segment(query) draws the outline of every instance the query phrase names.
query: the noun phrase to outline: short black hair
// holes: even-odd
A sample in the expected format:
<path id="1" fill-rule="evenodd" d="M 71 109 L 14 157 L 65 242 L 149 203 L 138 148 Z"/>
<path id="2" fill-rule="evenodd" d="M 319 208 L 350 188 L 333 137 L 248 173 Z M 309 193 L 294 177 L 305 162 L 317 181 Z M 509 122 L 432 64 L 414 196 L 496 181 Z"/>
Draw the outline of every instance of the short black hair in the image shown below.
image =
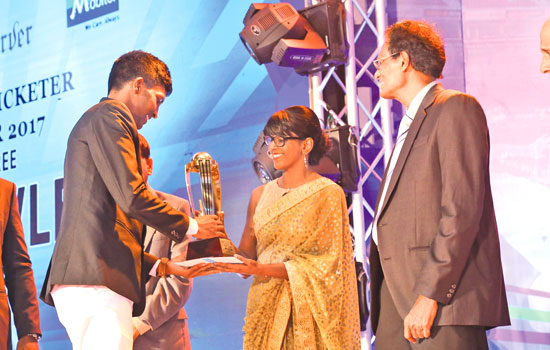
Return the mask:
<path id="1" fill-rule="evenodd" d="M 322 129 L 318 118 L 313 110 L 305 106 L 292 106 L 277 112 L 272 115 L 264 128 L 264 135 L 272 136 L 289 137 L 296 136 L 304 139 L 308 137 L 313 139 L 314 145 L 312 150 L 309 155 L 308 160 L 310 165 L 317 165 L 322 157 L 330 147 L 330 140 L 328 136 Z"/>
<path id="2" fill-rule="evenodd" d="M 140 50 L 135 50 L 122 55 L 114 63 L 111 70 L 108 81 L 108 92 L 121 89 L 127 82 L 139 77 L 143 77 L 145 83 L 148 88 L 155 86 L 163 86 L 168 97 L 172 91 L 172 82 L 170 72 L 166 64 L 154 55 Z"/>
<path id="3" fill-rule="evenodd" d="M 440 78 L 446 61 L 444 46 L 442 39 L 433 26 L 423 21 L 417 21 L 407 20 L 401 22 L 395 23 L 386 30 L 386 39 L 388 42 L 388 49 L 391 54 L 399 53 L 404 51 L 408 53 L 413 68 L 436 79 Z"/>

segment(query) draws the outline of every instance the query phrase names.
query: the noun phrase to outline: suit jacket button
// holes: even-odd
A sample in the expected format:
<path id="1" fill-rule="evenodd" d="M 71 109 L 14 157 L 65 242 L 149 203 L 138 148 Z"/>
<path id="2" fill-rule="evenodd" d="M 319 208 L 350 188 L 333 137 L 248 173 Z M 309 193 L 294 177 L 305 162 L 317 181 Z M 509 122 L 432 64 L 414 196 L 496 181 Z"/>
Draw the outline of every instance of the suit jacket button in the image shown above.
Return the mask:
<path id="1" fill-rule="evenodd" d="M 452 296 L 451 292 L 450 294 L 449 292 L 446 296 L 448 297 L 446 298 L 451 298 Z"/>
<path id="2" fill-rule="evenodd" d="M 457 285 L 455 284 L 451 284 L 451 288 L 454 289 L 456 289 Z"/>
<path id="3" fill-rule="evenodd" d="M 449 289 L 450 294 L 451 293 L 454 293 L 456 291 L 453 289 Z"/>

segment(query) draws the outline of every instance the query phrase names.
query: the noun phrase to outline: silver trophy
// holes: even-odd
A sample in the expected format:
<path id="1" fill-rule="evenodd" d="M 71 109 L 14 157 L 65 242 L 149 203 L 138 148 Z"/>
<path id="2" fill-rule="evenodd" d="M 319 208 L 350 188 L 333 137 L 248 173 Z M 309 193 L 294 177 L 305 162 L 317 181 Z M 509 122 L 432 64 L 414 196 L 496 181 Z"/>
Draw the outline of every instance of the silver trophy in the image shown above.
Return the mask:
<path id="1" fill-rule="evenodd" d="M 224 221 L 224 213 L 221 209 L 221 186 L 219 169 L 216 161 L 206 152 L 199 152 L 194 155 L 191 161 L 186 165 L 185 170 L 186 184 L 192 215 L 218 215 L 222 222 Z M 208 239 L 194 241 L 189 243 L 187 254 L 187 260 L 209 257 L 232 256 L 236 253 L 236 249 L 233 243 L 227 238 L 212 238 Z M 199 211 L 195 210 L 190 178 L 190 173 L 199 173 L 200 177 L 200 186 L 203 199 L 198 201 L 199 205 Z"/>
<path id="2" fill-rule="evenodd" d="M 185 170 L 187 192 L 193 214 L 194 216 L 195 210 L 190 180 L 190 172 L 199 173 L 202 196 L 202 201 L 199 200 L 200 213 L 207 215 L 217 215 L 221 210 L 221 187 L 219 169 L 216 161 L 206 152 L 199 152 L 194 155 L 191 161 L 186 165 Z"/>

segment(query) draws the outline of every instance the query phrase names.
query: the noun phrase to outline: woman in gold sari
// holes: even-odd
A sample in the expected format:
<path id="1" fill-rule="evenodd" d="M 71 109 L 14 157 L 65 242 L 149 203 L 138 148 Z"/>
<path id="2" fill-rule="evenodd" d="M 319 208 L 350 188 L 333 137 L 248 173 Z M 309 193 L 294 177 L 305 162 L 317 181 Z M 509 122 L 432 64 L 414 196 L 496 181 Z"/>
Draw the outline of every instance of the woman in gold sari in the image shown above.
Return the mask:
<path id="1" fill-rule="evenodd" d="M 264 129 L 265 140 L 276 169 L 284 171 L 282 177 L 255 189 L 251 196 L 247 214 L 247 220 L 239 248 L 241 256 L 236 256 L 245 264 L 216 264 L 215 269 L 222 272 L 235 272 L 245 275 L 255 275 L 249 292 L 244 330 L 244 350 L 276 349 L 295 350 L 317 349 L 344 350 L 360 349 L 360 339 L 357 292 L 352 248 L 345 197 L 341 188 L 333 182 L 312 171 L 308 165 L 316 165 L 329 146 L 329 139 L 320 127 L 319 121 L 313 111 L 304 106 L 295 106 L 275 113 L 269 120 Z"/>

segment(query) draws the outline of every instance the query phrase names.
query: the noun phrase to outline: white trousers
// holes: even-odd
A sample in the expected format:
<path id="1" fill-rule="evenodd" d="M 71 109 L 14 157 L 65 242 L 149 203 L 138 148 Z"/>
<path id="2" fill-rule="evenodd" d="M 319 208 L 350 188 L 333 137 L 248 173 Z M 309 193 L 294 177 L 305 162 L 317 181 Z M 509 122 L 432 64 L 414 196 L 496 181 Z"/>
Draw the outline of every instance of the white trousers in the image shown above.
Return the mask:
<path id="1" fill-rule="evenodd" d="M 73 350 L 131 350 L 133 346 L 132 301 L 116 293 L 104 286 L 87 286 L 55 285 L 51 293 L 59 319 L 66 329 L 73 346 Z"/>

